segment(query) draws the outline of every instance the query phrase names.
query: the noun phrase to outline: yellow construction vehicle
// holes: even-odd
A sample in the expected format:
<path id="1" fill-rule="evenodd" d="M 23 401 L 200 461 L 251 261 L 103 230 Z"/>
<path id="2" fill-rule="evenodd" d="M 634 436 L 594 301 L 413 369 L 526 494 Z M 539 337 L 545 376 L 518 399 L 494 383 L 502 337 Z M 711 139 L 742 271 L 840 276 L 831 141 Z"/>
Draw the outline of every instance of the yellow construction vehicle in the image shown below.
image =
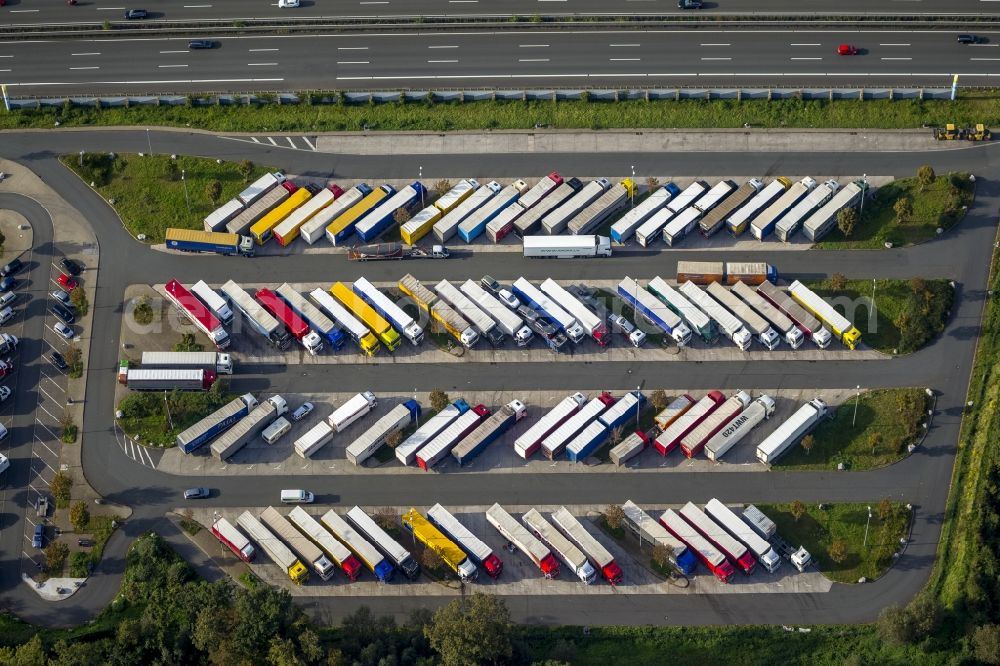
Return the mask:
<path id="1" fill-rule="evenodd" d="M 944 128 L 935 128 L 933 129 L 935 139 L 940 140 L 956 140 L 965 138 L 965 130 L 952 123 L 948 123 Z"/>
<path id="2" fill-rule="evenodd" d="M 991 131 L 984 124 L 980 123 L 973 128 L 970 128 L 965 131 L 965 138 L 971 141 L 987 141 L 991 140 Z"/>

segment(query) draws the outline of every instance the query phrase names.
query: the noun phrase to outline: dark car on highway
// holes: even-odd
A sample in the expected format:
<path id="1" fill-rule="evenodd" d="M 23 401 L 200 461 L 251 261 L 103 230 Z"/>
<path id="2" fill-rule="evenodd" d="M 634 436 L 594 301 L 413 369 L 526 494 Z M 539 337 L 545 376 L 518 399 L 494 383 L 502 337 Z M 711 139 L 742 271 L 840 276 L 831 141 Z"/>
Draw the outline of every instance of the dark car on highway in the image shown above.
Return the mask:
<path id="1" fill-rule="evenodd" d="M 81 266 L 76 262 L 68 258 L 64 258 L 60 260 L 60 265 L 66 273 L 74 277 L 80 276 L 82 270 Z"/>
<path id="2" fill-rule="evenodd" d="M 193 40 L 189 42 L 188 48 L 193 50 L 206 49 L 212 49 L 217 46 L 217 42 L 210 40 Z"/>
<path id="3" fill-rule="evenodd" d="M 957 37 L 957 42 L 961 44 L 975 44 L 984 43 L 985 39 L 979 36 L 971 34 L 959 34 Z"/>
<path id="4" fill-rule="evenodd" d="M 703 3 L 699 0 L 679 0 L 677 5 L 679 9 L 699 9 L 703 8 Z"/>
<path id="5" fill-rule="evenodd" d="M 129 20 L 144 19 L 148 18 L 148 14 L 147 10 L 143 9 L 127 9 L 124 14 L 125 19 Z"/>
<path id="6" fill-rule="evenodd" d="M 20 271 L 23 266 L 23 262 L 19 259 L 14 259 L 14 260 L 5 265 L 0 271 L 0 276 L 4 276 L 4 277 L 13 275 Z"/>

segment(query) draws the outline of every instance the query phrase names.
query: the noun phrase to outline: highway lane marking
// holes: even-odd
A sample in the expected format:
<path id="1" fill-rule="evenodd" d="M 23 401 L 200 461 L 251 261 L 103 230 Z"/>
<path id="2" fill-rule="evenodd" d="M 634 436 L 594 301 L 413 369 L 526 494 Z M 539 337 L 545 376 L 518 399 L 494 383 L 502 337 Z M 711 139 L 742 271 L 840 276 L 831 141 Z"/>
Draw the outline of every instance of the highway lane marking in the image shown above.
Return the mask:
<path id="1" fill-rule="evenodd" d="M 822 45 L 819 43 L 791 43 L 790 46 L 793 46 L 797 47 L 801 46 L 812 47 L 817 47 Z"/>
<path id="2" fill-rule="evenodd" d="M 551 45 L 547 44 L 521 44 L 518 48 L 547 48 Z M 12 55 L 7 57 L 13 57 Z"/>
<path id="3" fill-rule="evenodd" d="M 158 68 L 185 68 L 189 66 L 186 64 L 173 64 L 171 65 L 158 65 Z"/>
<path id="4" fill-rule="evenodd" d="M 123 10 L 126 8 L 124 7 L 99 7 L 95 9 L 98 11 L 114 11 Z"/>
<path id="5" fill-rule="evenodd" d="M 478 3 L 478 0 L 449 0 L 449 3 L 455 4 L 472 3 Z"/>
<path id="6" fill-rule="evenodd" d="M 907 43 L 880 43 L 879 46 L 894 47 L 908 47 L 912 45 L 908 43 Z"/>
<path id="7" fill-rule="evenodd" d="M 642 46 L 638 43 L 613 43 L 608 45 L 611 47 L 638 47 Z"/>
<path id="8" fill-rule="evenodd" d="M 71 53 L 71 56 L 98 56 L 102 54 L 99 52 L 84 52 L 82 53 Z"/>
<path id="9" fill-rule="evenodd" d="M 970 58 L 970 61 L 996 61 L 1000 60 L 1000 58 Z"/>
<path id="10" fill-rule="evenodd" d="M 701 43 L 700 46 L 705 47 L 728 47 L 732 45 L 729 43 Z"/>
<path id="11" fill-rule="evenodd" d="M 71 67 L 68 69 L 73 70 L 97 70 L 101 68 L 98 66 L 83 66 L 81 67 Z"/>
<path id="12" fill-rule="evenodd" d="M 608 60 L 612 62 L 625 61 L 639 61 L 642 59 L 638 58 L 611 58 Z"/>
<path id="13" fill-rule="evenodd" d="M 248 49 L 248 52 L 266 52 L 279 51 L 279 49 L 277 48 L 258 48 L 256 49 Z"/>
<path id="14" fill-rule="evenodd" d="M 160 54 L 186 54 L 190 52 L 187 50 L 167 50 L 165 51 L 159 51 Z"/>
<path id="15" fill-rule="evenodd" d="M 341 65 L 353 65 L 370 64 L 370 61 L 337 61 L 336 64 Z"/>
<path id="16" fill-rule="evenodd" d="M 366 0 L 359 3 L 359 4 L 364 5 L 378 5 L 389 4 L 389 2 L 385 0 Z"/>
<path id="17" fill-rule="evenodd" d="M 821 60 L 824 58 L 820 57 L 791 57 L 790 60 Z"/>
<path id="18" fill-rule="evenodd" d="M 456 59 L 452 60 L 429 60 L 426 62 L 431 63 L 457 63 L 460 61 Z"/>
<path id="19" fill-rule="evenodd" d="M 884 61 L 897 60 L 901 60 L 908 61 L 913 59 L 910 57 L 883 57 L 880 59 Z"/>
<path id="20" fill-rule="evenodd" d="M 456 49 L 460 47 L 457 45 L 431 45 L 426 48 L 431 49 Z"/>
<path id="21" fill-rule="evenodd" d="M 0 55 L 0 58 L 13 58 L 16 56 L 12 55 Z"/>
<path id="22" fill-rule="evenodd" d="M 702 57 L 701 60 L 706 61 L 729 61 L 733 59 L 730 57 Z"/>
<path id="23" fill-rule="evenodd" d="M 214 5 L 208 4 L 204 4 L 200 5 L 184 5 L 183 8 L 210 8 Z"/>
<path id="24" fill-rule="evenodd" d="M 366 46 L 361 46 L 363 47 L 337 47 L 337 50 L 367 50 L 370 48 Z"/>
<path id="25" fill-rule="evenodd" d="M 276 66 L 279 64 L 276 62 L 271 62 L 267 63 L 247 63 L 247 66 Z"/>
<path id="26" fill-rule="evenodd" d="M 13 70 L 9 69 L 0 69 L 0 72 L 10 72 Z"/>
<path id="27" fill-rule="evenodd" d="M 541 58 L 543 59 L 519 59 L 518 62 L 548 62 L 551 60 L 546 58 Z"/>
<path id="28" fill-rule="evenodd" d="M 35 9 L 26 9 L 24 10 L 11 10 L 10 13 L 36 13 L 40 11 L 41 10 Z"/>

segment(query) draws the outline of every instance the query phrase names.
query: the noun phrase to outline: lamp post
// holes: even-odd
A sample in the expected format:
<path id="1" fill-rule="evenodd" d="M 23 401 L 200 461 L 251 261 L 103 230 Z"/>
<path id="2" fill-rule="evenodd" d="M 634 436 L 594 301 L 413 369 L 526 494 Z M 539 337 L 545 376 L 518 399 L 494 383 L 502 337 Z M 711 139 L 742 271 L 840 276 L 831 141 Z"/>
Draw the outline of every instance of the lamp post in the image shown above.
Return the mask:
<path id="1" fill-rule="evenodd" d="M 186 203 L 189 213 L 191 212 L 190 203 L 188 192 L 186 185 L 186 170 L 182 169 L 182 183 L 184 190 Z"/>
<path id="2" fill-rule="evenodd" d="M 83 168 L 83 160 L 85 152 L 86 151 L 80 150 L 79 153 L 79 166 Z"/>
<path id="3" fill-rule="evenodd" d="M 865 198 L 867 194 L 867 174 L 863 174 L 862 180 L 864 185 L 862 190 L 861 203 L 858 216 L 860 221 L 861 216 L 863 212 L 863 206 Z"/>
<path id="4" fill-rule="evenodd" d="M 630 191 L 630 202 L 632 207 L 634 207 L 635 178 L 635 166 L 631 164 L 631 171 L 633 186 Z"/>
<path id="5" fill-rule="evenodd" d="M 871 506 L 867 506 L 868 511 L 868 515 L 866 525 L 865 535 L 864 536 L 863 547 L 866 547 L 867 541 L 867 537 L 872 516 L 872 511 Z"/>
<path id="6" fill-rule="evenodd" d="M 856 417 L 859 399 L 860 393 L 860 385 L 857 385 L 856 388 L 857 393 L 856 394 L 856 399 L 854 411 L 852 419 L 852 429 L 855 425 L 856 421 Z"/>
<path id="7" fill-rule="evenodd" d="M 152 152 L 151 143 L 150 132 L 149 128 L 146 128 L 147 141 L 149 153 L 150 155 L 154 154 Z"/>
<path id="8" fill-rule="evenodd" d="M 640 412 L 640 402 L 639 397 L 640 393 L 641 385 L 637 386 L 636 393 L 637 402 L 636 407 L 636 429 L 639 430 Z"/>
<path id="9" fill-rule="evenodd" d="M 421 181 L 422 186 L 422 164 L 418 168 L 418 180 Z M 421 189 L 421 207 L 424 208 L 424 189 Z"/>

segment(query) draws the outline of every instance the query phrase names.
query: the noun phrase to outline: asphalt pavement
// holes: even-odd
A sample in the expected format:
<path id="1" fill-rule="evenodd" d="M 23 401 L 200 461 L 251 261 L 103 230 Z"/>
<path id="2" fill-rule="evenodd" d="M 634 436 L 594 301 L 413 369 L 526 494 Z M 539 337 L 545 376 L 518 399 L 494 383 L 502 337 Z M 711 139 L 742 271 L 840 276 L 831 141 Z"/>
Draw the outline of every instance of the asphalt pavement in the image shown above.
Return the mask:
<path id="1" fill-rule="evenodd" d="M 388 365 L 375 371 L 366 366 L 303 378 L 301 367 L 280 367 L 233 378 L 239 382 L 257 382 L 261 391 L 304 381 L 319 388 L 334 381 L 340 391 L 405 383 L 406 387 L 508 389 L 521 386 L 632 388 L 639 380 L 649 386 L 781 386 L 929 385 L 939 393 L 938 414 L 924 447 L 901 463 L 873 472 L 672 475 L 669 486 L 653 475 L 629 475 L 626 488 L 620 475 L 588 474 L 586 486 L 567 475 L 449 473 L 405 476 L 386 487 L 361 477 L 329 475 L 297 481 L 331 504 L 481 504 L 488 500 L 519 504 L 620 502 L 630 498 L 640 503 L 703 501 L 714 495 L 725 501 L 876 501 L 885 495 L 916 506 L 913 539 L 901 561 L 879 582 L 858 587 L 835 585 L 830 593 L 774 596 L 728 595 L 724 598 L 639 599 L 625 595 L 609 599 L 525 597 L 511 600 L 517 620 L 576 623 L 610 618 L 626 623 L 839 622 L 871 620 L 887 603 L 904 603 L 924 585 L 933 563 L 985 293 L 986 279 L 1000 205 L 995 146 L 950 152 L 891 154 L 743 154 L 599 155 L 419 156 L 340 156 L 278 150 L 180 132 L 152 132 L 149 141 L 175 152 L 254 160 L 296 173 L 353 180 L 400 177 L 422 164 L 426 180 L 478 173 L 539 177 L 556 168 L 562 173 L 627 173 L 628 164 L 642 161 L 654 173 L 713 173 L 767 174 L 828 172 L 908 175 L 925 162 L 941 173 L 961 168 L 973 171 L 979 179 L 976 204 L 959 227 L 940 240 L 916 248 L 875 252 L 794 252 L 746 254 L 665 251 L 608 260 L 537 262 L 506 254 L 389 266 L 348 264 L 344 258 L 325 255 L 238 259 L 173 256 L 149 251 L 130 239 L 109 207 L 55 160 L 56 153 L 81 149 L 126 152 L 146 151 L 146 133 L 141 131 L 5 133 L 4 153 L 29 167 L 81 211 L 100 239 L 102 259 L 96 301 L 93 338 L 107 342 L 92 348 L 84 427 L 83 461 L 89 482 L 103 495 L 136 509 L 112 552 L 102 589 L 113 585 L 127 539 L 163 520 L 163 512 L 179 503 L 179 489 L 200 484 L 219 489 L 217 503 L 229 506 L 258 505 L 272 501 L 290 480 L 264 476 L 249 488 L 243 479 L 172 478 L 122 456 L 112 434 L 113 390 L 122 291 L 129 282 L 156 282 L 173 275 L 185 281 L 256 281 L 261 271 L 290 280 L 353 279 L 360 274 L 392 280 L 409 269 L 423 277 L 475 277 L 488 272 L 503 280 L 518 276 L 567 278 L 671 275 L 676 258 L 769 260 L 790 278 L 839 272 L 858 277 L 938 276 L 954 279 L 961 289 L 945 334 L 930 348 L 907 357 L 880 362 L 832 363 L 603 364 L 598 374 L 593 364 L 573 363 L 504 366 L 471 364 L 449 383 L 446 369 L 422 372 L 414 383 L 412 368 Z M 32 620 L 48 623 L 71 621 L 11 580 L 12 567 L 0 565 L 0 596 Z M 105 599 L 89 586 L 71 600 L 77 618 L 97 609 Z M 2 565 L 13 557 L 6 528 L 0 538 Z M 343 612 L 341 599 L 334 605 L 315 600 L 329 616 Z M 393 600 L 394 610 L 426 602 Z M 357 599 L 386 610 L 386 600 Z M 45 224 L 35 210 L 30 218 L 37 229 Z"/>

